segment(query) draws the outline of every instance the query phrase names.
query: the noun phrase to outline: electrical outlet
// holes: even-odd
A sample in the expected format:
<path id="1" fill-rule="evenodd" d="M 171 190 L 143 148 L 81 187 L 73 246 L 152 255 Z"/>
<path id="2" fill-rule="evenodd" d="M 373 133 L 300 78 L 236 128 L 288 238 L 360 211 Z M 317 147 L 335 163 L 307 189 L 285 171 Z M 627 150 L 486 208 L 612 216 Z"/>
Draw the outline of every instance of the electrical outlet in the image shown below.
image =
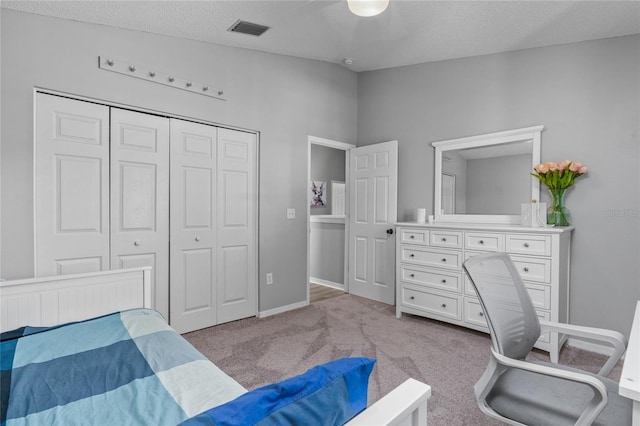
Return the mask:
<path id="1" fill-rule="evenodd" d="M 267 273 L 266 276 L 266 284 L 269 285 L 273 284 L 273 274 L 271 273 Z"/>
<path id="2" fill-rule="evenodd" d="M 287 219 L 295 219 L 296 215 L 295 208 L 288 208 L 287 211 Z"/>

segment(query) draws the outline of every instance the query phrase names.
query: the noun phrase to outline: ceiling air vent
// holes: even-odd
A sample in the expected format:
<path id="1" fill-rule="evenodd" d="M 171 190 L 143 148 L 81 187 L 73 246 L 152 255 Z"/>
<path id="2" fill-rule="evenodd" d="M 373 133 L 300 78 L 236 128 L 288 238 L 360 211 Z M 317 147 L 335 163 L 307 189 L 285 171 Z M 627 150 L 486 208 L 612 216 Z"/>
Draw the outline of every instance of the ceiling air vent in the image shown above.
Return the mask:
<path id="1" fill-rule="evenodd" d="M 240 20 L 237 20 L 227 31 L 252 35 L 255 36 L 260 36 L 271 27 Z"/>

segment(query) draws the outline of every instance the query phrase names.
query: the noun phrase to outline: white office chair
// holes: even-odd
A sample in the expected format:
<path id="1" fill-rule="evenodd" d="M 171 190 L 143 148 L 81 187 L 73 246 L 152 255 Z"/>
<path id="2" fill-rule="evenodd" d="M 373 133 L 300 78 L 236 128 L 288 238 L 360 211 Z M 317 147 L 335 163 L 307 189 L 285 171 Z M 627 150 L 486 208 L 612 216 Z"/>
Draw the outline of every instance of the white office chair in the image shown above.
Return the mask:
<path id="1" fill-rule="evenodd" d="M 483 375 L 474 387 L 474 394 L 480 408 L 487 415 L 512 425 L 545 426 L 566 425 L 631 425 L 632 401 L 617 394 L 618 383 L 606 378 L 626 350 L 626 338 L 619 332 L 572 325 L 539 321 L 532 302 L 519 274 L 508 255 L 503 252 L 473 256 L 464 263 L 464 268 L 470 278 L 478 296 L 488 324 L 492 342 L 491 359 Z M 526 361 L 526 357 L 541 334 L 549 331 L 606 342 L 615 350 L 597 375 L 553 363 Z"/>

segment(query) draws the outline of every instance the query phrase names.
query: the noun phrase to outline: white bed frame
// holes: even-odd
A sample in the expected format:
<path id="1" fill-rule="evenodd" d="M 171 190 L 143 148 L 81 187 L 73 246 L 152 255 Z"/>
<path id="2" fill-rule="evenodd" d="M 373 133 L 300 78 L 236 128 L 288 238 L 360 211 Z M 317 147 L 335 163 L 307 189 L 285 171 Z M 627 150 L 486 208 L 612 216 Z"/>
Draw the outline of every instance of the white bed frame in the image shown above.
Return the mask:
<path id="1" fill-rule="evenodd" d="M 151 268 L 145 267 L 71 275 L 28 279 L 0 282 L 0 331 L 10 330 L 23 326 L 53 326 L 70 322 L 84 320 L 123 310 L 139 308 L 152 308 L 151 287 Z M 427 401 L 431 394 L 431 387 L 414 379 L 409 379 L 348 422 L 348 426 L 396 425 L 423 426 L 427 424 Z"/>

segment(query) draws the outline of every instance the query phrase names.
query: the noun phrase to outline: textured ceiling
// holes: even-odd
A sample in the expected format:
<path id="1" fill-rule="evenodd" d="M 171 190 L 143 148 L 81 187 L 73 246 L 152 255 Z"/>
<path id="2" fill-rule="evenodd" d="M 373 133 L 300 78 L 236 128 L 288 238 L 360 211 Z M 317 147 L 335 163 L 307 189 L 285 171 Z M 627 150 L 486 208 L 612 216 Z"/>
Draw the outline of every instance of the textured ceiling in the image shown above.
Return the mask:
<path id="1" fill-rule="evenodd" d="M 345 0 L 240 1 L 10 1 L 2 0 L 2 8 L 153 33 L 343 64 L 344 58 L 353 58 L 353 65 L 344 65 L 355 71 L 365 71 L 456 58 L 640 33 L 640 1 L 424 1 L 392 0 L 388 9 L 377 17 L 361 18 L 349 13 Z M 250 21 L 272 27 L 260 37 L 227 32 L 228 28 L 239 19 Z"/>

